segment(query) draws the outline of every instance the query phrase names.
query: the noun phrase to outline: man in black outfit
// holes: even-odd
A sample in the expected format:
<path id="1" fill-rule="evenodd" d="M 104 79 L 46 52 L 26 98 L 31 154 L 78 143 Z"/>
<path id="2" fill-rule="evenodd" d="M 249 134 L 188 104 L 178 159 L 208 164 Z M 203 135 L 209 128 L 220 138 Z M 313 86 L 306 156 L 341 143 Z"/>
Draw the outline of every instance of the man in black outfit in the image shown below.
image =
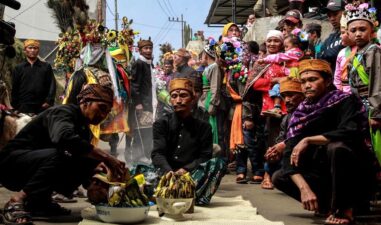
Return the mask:
<path id="1" fill-rule="evenodd" d="M 149 39 L 147 40 L 141 40 L 138 42 L 139 56 L 132 66 L 131 92 L 132 102 L 129 109 L 128 123 L 131 130 L 129 135 L 126 137 L 125 158 L 128 165 L 133 163 L 140 162 L 148 163 L 149 155 L 146 151 L 150 151 L 152 148 L 152 130 L 151 126 L 153 121 L 153 107 L 152 78 L 152 70 L 153 66 L 152 62 L 153 56 L 152 54 L 153 50 L 153 42 Z"/>
<path id="2" fill-rule="evenodd" d="M 327 5 L 328 6 L 322 10 L 327 13 L 329 21 L 333 27 L 333 31 L 328 37 L 328 38 L 324 40 L 322 44 L 321 51 L 317 56 L 318 59 L 322 59 L 328 61 L 326 62 L 331 62 L 331 67 L 332 71 L 335 71 L 336 61 L 337 56 L 340 50 L 345 47 L 341 44 L 340 21 L 344 10 L 345 2 L 342 0 L 330 0 Z"/>
<path id="3" fill-rule="evenodd" d="M 366 146 L 365 141 L 368 132 L 366 114 L 361 102 L 357 97 L 334 89 L 332 83 L 332 71 L 328 62 L 321 60 L 313 59 L 300 62 L 299 69 L 302 85 L 302 89 L 307 99 L 301 103 L 291 116 L 288 125 L 286 145 L 283 155 L 282 169 L 273 174 L 273 182 L 275 187 L 296 199 L 302 202 L 304 209 L 311 211 L 330 212 L 325 224 L 347 224 L 353 222 L 355 212 L 365 207 L 369 204 L 372 185 L 375 177 L 372 167 L 373 162 L 371 150 Z M 361 182 L 353 182 L 353 177 L 361 177 Z"/>
<path id="4" fill-rule="evenodd" d="M 12 99 L 11 104 L 13 108 L 22 113 L 27 113 L 38 114 L 49 107 L 54 105 L 56 90 L 56 83 L 52 68 L 48 63 L 40 61 L 38 57 L 40 43 L 35 40 L 26 40 L 24 43 L 24 50 L 26 57 L 26 61 L 16 66 L 12 75 L 12 90 L 11 95 Z"/>
<path id="5" fill-rule="evenodd" d="M 0 183 L 10 190 L 16 192 L 4 208 L 4 218 L 6 223 L 31 223 L 30 215 L 43 216 L 54 216 L 71 213 L 70 211 L 51 202 L 51 195 L 53 191 L 68 196 L 81 184 L 87 187 L 97 165 L 103 161 L 117 176 L 124 173 L 124 163 L 91 144 L 91 132 L 89 128 L 90 124 L 96 125 L 106 118 L 111 109 L 113 101 L 113 89 L 96 84 L 92 84 L 84 87 L 78 96 L 79 105 L 71 104 L 56 106 L 42 112 L 23 128 L 16 137 L 7 144 L 0 152 Z"/>

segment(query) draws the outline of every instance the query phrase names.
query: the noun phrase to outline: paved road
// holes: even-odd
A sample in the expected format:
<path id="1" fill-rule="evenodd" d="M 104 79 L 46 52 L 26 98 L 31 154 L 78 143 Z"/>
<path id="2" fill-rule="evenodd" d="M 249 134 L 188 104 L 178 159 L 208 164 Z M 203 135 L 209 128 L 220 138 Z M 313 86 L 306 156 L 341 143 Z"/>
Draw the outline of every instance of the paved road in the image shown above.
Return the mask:
<path id="1" fill-rule="evenodd" d="M 244 199 L 250 201 L 253 206 L 257 208 L 258 213 L 265 217 L 267 219 L 273 221 L 282 221 L 287 225 L 298 225 L 319 224 L 323 224 L 323 218 L 318 218 L 313 216 L 313 213 L 303 210 L 300 203 L 296 201 L 276 190 L 264 190 L 260 188 L 260 185 L 256 184 L 235 184 L 235 175 L 226 175 L 223 179 L 219 189 L 216 195 L 230 197 L 242 195 Z M 79 203 L 64 204 L 64 207 L 70 208 L 72 211 L 72 215 L 67 217 L 59 218 L 53 220 L 42 222 L 44 221 L 36 221 L 36 225 L 56 224 L 65 225 L 76 225 L 81 220 L 80 213 L 81 209 L 90 205 L 83 199 L 78 199 Z M 11 193 L 4 188 L 0 188 L 0 209 L 8 200 Z M 356 223 L 360 225 L 381 225 L 381 221 L 375 222 L 368 220 L 366 222 Z M 118 151 L 120 154 L 118 158 L 123 160 L 123 151 L 120 149 Z M 101 147 L 106 148 L 108 147 L 105 143 L 101 143 Z M 124 142 L 123 140 L 118 148 L 124 147 Z"/>

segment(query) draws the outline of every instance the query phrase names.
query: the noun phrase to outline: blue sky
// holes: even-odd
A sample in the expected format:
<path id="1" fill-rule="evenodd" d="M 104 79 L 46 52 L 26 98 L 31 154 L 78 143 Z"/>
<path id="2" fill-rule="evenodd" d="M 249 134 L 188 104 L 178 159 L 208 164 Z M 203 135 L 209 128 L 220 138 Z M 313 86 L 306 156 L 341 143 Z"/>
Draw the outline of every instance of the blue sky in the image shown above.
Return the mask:
<path id="1" fill-rule="evenodd" d="M 134 20 L 132 28 L 141 34 L 134 40 L 138 41 L 140 36 L 143 40 L 150 36 L 154 43 L 154 52 L 155 62 L 159 57 L 159 44 L 167 42 L 171 43 L 174 48 L 177 49 L 181 47 L 181 23 L 173 22 L 168 22 L 168 16 L 180 19 L 180 15 L 183 14 L 184 19 L 191 27 L 193 31 L 204 30 L 205 37 L 213 36 L 216 39 L 221 33 L 222 28 L 210 28 L 205 25 L 204 22 L 208 14 L 212 1 L 213 0 L 118 0 L 118 6 L 119 20 L 124 16 Z M 106 19 L 106 26 L 114 30 L 115 26 L 113 12 L 114 14 L 114 0 L 107 0 L 108 5 Z"/>

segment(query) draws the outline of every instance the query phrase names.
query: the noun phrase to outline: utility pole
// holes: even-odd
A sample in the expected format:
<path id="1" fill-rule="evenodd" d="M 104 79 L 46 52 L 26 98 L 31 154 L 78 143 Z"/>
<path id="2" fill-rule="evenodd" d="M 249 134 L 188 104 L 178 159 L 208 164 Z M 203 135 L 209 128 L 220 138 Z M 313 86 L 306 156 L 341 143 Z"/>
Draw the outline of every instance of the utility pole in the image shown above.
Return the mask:
<path id="1" fill-rule="evenodd" d="M 232 22 L 235 23 L 236 23 L 236 0 L 232 0 Z"/>
<path id="2" fill-rule="evenodd" d="M 180 21 L 178 17 L 175 19 L 174 17 L 170 18 L 170 17 L 168 18 L 169 22 L 180 22 L 181 24 L 181 28 L 182 44 L 182 48 L 184 48 L 184 28 L 186 21 L 183 20 L 183 14 L 181 14 L 181 18 Z"/>
<path id="3" fill-rule="evenodd" d="M 115 29 L 117 32 L 118 28 L 118 10 L 117 12 L 118 6 L 118 0 L 115 0 Z"/>

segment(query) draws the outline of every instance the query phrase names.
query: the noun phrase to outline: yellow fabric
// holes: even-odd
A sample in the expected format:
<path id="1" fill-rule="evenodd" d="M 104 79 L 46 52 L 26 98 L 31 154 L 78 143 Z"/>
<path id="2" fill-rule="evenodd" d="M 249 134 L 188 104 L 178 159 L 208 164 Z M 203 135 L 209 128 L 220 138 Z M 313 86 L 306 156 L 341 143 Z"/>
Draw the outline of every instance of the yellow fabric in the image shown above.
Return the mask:
<path id="1" fill-rule="evenodd" d="M 332 70 L 329 63 L 326 61 L 318 59 L 308 59 L 304 60 L 303 59 L 300 63 L 299 61 L 299 74 L 300 76 L 303 72 L 310 71 L 324 72 L 332 76 Z"/>
<path id="2" fill-rule="evenodd" d="M 91 144 L 93 144 L 95 147 L 98 144 L 100 135 L 100 125 L 90 125 L 90 129 L 92 133 L 94 138 L 92 139 Z M 93 84 L 98 83 L 95 77 L 91 72 L 89 69 L 85 68 L 84 71 L 84 72 L 86 76 L 86 84 Z M 72 90 L 73 82 L 73 75 L 69 81 L 68 87 L 64 98 L 62 104 L 67 104 L 68 98 Z"/>
<path id="3" fill-rule="evenodd" d="M 235 92 L 233 88 L 230 85 L 228 81 L 227 83 L 227 87 L 231 96 L 233 99 L 235 103 L 235 108 L 233 116 L 231 125 L 229 149 L 230 149 L 234 154 L 237 149 L 237 147 L 242 146 L 244 145 L 244 141 L 242 123 L 242 108 L 243 108 L 241 96 Z"/>
<path id="4" fill-rule="evenodd" d="M 287 77 L 282 79 L 281 79 L 279 83 L 280 83 L 280 92 L 281 94 L 285 92 L 295 92 L 302 93 L 301 82 L 299 80 L 291 78 L 292 77 Z"/>
<path id="5" fill-rule="evenodd" d="M 29 40 L 25 40 L 24 43 L 24 48 L 28 47 L 29 46 L 34 46 L 39 48 L 40 46 L 40 45 L 39 41 L 32 39 L 27 39 Z"/>
<path id="6" fill-rule="evenodd" d="M 121 42 L 118 42 L 119 46 L 119 48 L 123 50 L 125 55 L 126 61 L 129 62 L 130 60 L 130 54 L 129 47 L 127 43 L 122 44 Z"/>
<path id="7" fill-rule="evenodd" d="M 230 22 L 230 23 L 227 24 L 223 27 L 222 36 L 225 37 L 227 36 L 229 28 L 233 25 L 236 25 L 238 27 L 235 23 Z"/>

